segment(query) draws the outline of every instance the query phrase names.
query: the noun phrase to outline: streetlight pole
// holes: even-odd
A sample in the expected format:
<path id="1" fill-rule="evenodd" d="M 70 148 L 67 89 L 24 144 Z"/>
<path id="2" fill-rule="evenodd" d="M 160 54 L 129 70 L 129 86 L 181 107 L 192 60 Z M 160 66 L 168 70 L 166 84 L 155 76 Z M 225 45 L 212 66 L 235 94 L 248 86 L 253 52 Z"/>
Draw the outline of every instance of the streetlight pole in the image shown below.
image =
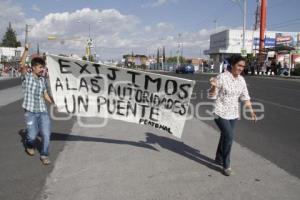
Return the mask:
<path id="1" fill-rule="evenodd" d="M 179 67 L 180 63 L 179 57 L 180 53 L 180 41 L 181 33 L 179 33 L 178 36 L 178 43 L 177 56 L 177 67 Z"/>
<path id="2" fill-rule="evenodd" d="M 25 44 L 28 44 L 29 30 L 30 27 L 32 27 L 32 25 L 26 24 L 25 31 Z"/>
<path id="3" fill-rule="evenodd" d="M 85 23 L 88 24 L 88 29 L 89 33 L 86 46 L 86 56 L 88 61 L 92 61 L 91 56 L 91 48 L 92 44 L 91 33 L 91 24 L 89 23 Z M 77 21 L 78 23 L 82 23 L 82 21 L 80 20 Z"/>
<path id="4" fill-rule="evenodd" d="M 91 31 L 90 24 L 91 23 L 88 23 L 89 27 L 89 38 L 91 38 L 90 33 L 91 32 L 90 29 Z"/>
<path id="5" fill-rule="evenodd" d="M 244 54 L 246 50 L 245 47 L 245 39 L 246 23 L 246 19 L 247 11 L 246 13 L 247 9 L 246 11 L 247 7 L 247 1 L 245 0 L 243 0 L 243 42 L 242 47 L 243 51 L 242 56 L 245 56 L 245 54 Z M 247 56 L 247 53 L 246 54 Z"/>
<path id="6" fill-rule="evenodd" d="M 243 29 L 242 40 L 242 44 L 241 55 L 245 57 L 247 54 L 245 47 L 245 38 L 246 32 L 245 34 L 246 30 L 246 19 L 247 11 L 246 13 L 247 7 L 247 0 L 232 0 L 233 2 L 238 3 L 238 4 L 241 9 L 243 13 Z M 243 8 L 241 5 L 241 1 L 243 1 Z"/>
<path id="7" fill-rule="evenodd" d="M 217 19 L 214 20 L 215 28 L 215 33 L 217 33 L 217 25 L 218 27 L 217 23 Z"/>
<path id="8" fill-rule="evenodd" d="M 259 63 L 262 67 L 262 63 L 264 62 L 263 52 L 264 48 L 264 42 L 266 26 L 266 12 L 267 12 L 266 8 L 267 4 L 266 0 L 261 0 L 261 5 L 260 22 L 260 33 L 259 50 Z"/>
<path id="9" fill-rule="evenodd" d="M 28 33 L 29 29 L 28 31 L 29 26 L 30 25 L 26 24 L 25 31 L 25 46 L 28 42 Z"/>
<path id="10" fill-rule="evenodd" d="M 91 59 L 92 53 L 91 55 L 91 50 L 93 43 L 93 41 L 91 37 L 91 23 L 87 22 L 83 22 L 86 24 L 88 24 L 89 34 L 87 41 L 86 54 L 88 60 L 91 61 L 92 61 Z M 101 23 L 102 22 L 102 18 L 99 18 L 98 21 L 98 23 Z M 76 22 L 80 23 L 83 21 L 79 20 Z"/>

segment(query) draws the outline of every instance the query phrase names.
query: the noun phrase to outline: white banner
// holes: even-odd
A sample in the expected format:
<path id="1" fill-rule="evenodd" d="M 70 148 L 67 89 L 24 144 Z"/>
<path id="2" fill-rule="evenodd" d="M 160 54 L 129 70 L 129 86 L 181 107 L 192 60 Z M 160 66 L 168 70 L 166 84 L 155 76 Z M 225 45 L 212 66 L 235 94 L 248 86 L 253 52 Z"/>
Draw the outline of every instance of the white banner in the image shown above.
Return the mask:
<path id="1" fill-rule="evenodd" d="M 63 112 L 73 114 L 79 116 L 83 116 L 109 118 L 151 126 L 158 129 L 166 131 L 175 136 L 180 138 L 183 130 L 191 96 L 195 82 L 190 80 L 123 68 L 105 65 L 53 55 L 47 55 L 47 65 L 50 79 L 51 91 L 59 112 Z"/>

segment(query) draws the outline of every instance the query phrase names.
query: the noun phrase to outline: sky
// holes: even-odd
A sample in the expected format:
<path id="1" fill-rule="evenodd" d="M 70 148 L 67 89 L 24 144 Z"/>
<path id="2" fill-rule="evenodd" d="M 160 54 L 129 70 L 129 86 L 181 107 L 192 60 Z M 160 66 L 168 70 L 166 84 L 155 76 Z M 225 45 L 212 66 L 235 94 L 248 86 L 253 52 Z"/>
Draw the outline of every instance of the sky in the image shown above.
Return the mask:
<path id="1" fill-rule="evenodd" d="M 137 54 L 156 55 L 157 50 L 165 46 L 167 56 L 175 56 L 179 41 L 183 47 L 183 57 L 203 57 L 203 51 L 209 48 L 209 36 L 216 31 L 232 28 L 242 28 L 243 14 L 241 4 L 242 0 L 0 0 L 0 38 L 2 38 L 10 21 L 18 36 L 23 45 L 25 36 L 25 24 L 30 24 L 29 40 L 32 48 L 35 49 L 38 43 L 41 51 L 56 54 L 76 54 L 80 56 L 85 54 L 85 46 L 89 33 L 94 42 L 93 53 L 97 54 L 100 59 L 121 59 L 123 54 Z M 300 32 L 300 0 L 267 0 L 267 29 L 274 31 L 283 31 Z M 253 29 L 257 0 L 247 0 L 247 29 Z M 50 35 L 56 36 L 57 40 L 47 40 Z"/>

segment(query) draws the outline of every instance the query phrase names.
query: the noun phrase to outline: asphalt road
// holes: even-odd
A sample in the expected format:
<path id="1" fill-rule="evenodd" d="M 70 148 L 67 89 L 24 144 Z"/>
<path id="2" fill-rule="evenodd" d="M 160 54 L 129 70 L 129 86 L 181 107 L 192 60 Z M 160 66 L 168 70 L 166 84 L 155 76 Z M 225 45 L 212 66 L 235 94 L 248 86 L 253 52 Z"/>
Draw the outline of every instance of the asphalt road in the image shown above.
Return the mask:
<path id="1" fill-rule="evenodd" d="M 265 158 L 296 177 L 300 178 L 300 144 L 299 126 L 300 112 L 300 81 L 288 80 L 267 79 L 254 77 L 246 77 L 247 84 L 253 101 L 262 103 L 264 107 L 264 118 L 255 125 L 244 119 L 240 120 L 237 124 L 236 129 L 235 139 L 238 143 Z M 5 199 L 8 197 L 13 197 L 10 199 L 35 199 L 43 187 L 46 179 L 53 169 L 53 165 L 45 167 L 40 164 L 38 153 L 35 157 L 30 157 L 25 154 L 21 141 L 22 139 L 18 133 L 24 126 L 23 112 L 21 108 L 21 101 L 17 101 L 0 108 L 0 132 L 2 140 L 0 140 L 0 199 Z M 54 164 L 58 155 L 63 149 L 66 141 L 73 125 L 73 120 L 60 122 L 60 121 L 53 122 L 53 131 L 51 147 L 51 158 Z M 200 74 L 190 75 L 179 75 L 167 73 L 173 75 L 196 80 L 194 92 L 194 97 L 191 101 L 195 108 L 199 102 L 206 102 L 206 91 L 209 87 L 208 80 L 211 75 L 204 75 Z M 0 89 L 12 88 L 20 83 L 18 80 L 4 80 L 0 82 Z M 201 106 L 197 111 L 199 116 L 208 116 L 207 111 L 211 111 L 211 106 Z M 213 120 L 202 120 L 207 124 L 215 127 Z"/>
<path id="2" fill-rule="evenodd" d="M 1 137 L 0 144 L 0 200 L 30 200 L 35 199 L 43 187 L 46 178 L 53 169 L 53 165 L 48 166 L 46 167 L 40 164 L 39 155 L 38 153 L 32 157 L 28 156 L 25 152 L 22 143 L 22 138 L 18 131 L 23 129 L 25 125 L 24 122 L 24 113 L 21 106 L 22 100 L 18 100 L 0 108 L 0 133 Z M 54 163 L 58 155 L 62 150 L 66 139 L 73 125 L 73 121 L 57 121 L 53 122 L 52 135 L 52 139 L 56 140 L 51 142 L 51 158 L 53 163 Z M 5 89 L 14 87 L 21 82 L 17 79 L 13 79 L 9 80 L 0 80 L 0 88 Z M 2 95 L 0 98 L 5 98 Z"/>
<path id="3" fill-rule="evenodd" d="M 263 119 L 254 124 L 247 120 L 243 119 L 239 120 L 235 129 L 235 140 L 240 144 L 265 158 L 291 174 L 300 178 L 300 124 L 300 79 L 296 80 L 292 80 L 269 78 L 264 78 L 248 76 L 247 75 L 246 80 L 252 101 L 263 105 L 264 111 L 258 115 L 264 114 Z M 209 87 L 208 81 L 210 77 L 215 75 L 199 74 L 178 74 L 168 73 L 168 75 L 178 76 L 184 78 L 196 80 L 196 84 L 194 90 L 194 97 L 191 101 L 194 106 L 200 102 L 211 102 L 206 97 L 207 92 L 206 92 Z M 200 106 L 197 111 L 199 116 L 210 116 L 206 113 L 212 110 L 212 106 Z M 204 122 L 217 128 L 212 120 L 204 120 Z"/>
<path id="4" fill-rule="evenodd" d="M 21 82 L 20 78 L 13 78 L 11 79 L 3 79 L 1 80 L 0 78 L 0 90 L 1 90 L 15 86 L 20 85 L 21 83 Z"/>

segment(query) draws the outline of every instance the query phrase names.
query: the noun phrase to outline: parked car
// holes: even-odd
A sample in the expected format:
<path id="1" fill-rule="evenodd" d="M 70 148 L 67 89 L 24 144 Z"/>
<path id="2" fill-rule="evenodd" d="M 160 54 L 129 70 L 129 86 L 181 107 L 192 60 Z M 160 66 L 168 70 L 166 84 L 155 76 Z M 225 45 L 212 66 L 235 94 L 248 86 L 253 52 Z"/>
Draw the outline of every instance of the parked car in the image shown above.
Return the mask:
<path id="1" fill-rule="evenodd" d="M 195 70 L 193 65 L 182 65 L 178 67 L 177 67 L 175 71 L 177 73 L 183 73 L 187 74 L 189 73 L 193 74 L 195 71 Z"/>

